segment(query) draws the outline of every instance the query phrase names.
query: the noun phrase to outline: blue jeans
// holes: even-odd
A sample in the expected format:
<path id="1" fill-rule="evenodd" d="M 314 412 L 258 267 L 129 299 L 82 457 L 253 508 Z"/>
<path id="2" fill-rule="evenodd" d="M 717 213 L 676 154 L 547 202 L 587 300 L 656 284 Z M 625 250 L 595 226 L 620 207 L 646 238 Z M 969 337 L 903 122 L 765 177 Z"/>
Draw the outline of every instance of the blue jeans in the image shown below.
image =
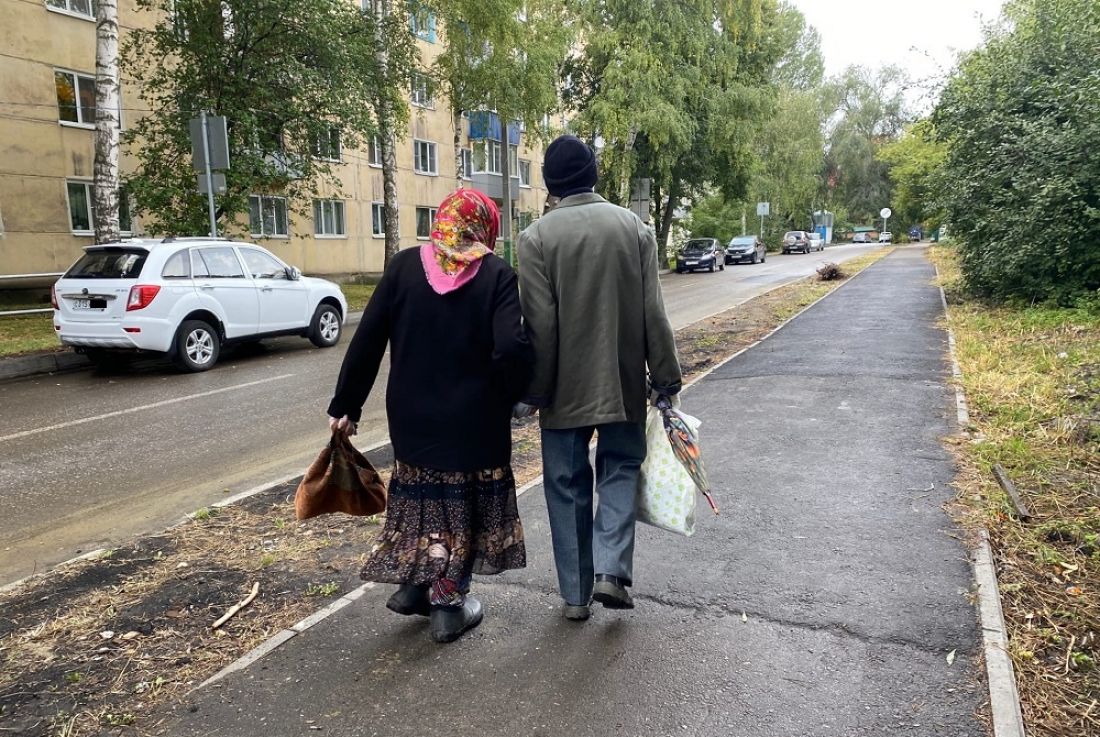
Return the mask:
<path id="1" fill-rule="evenodd" d="M 635 531 L 635 500 L 641 464 L 647 455 L 644 424 L 621 422 L 563 430 L 542 430 L 542 451 L 544 471 L 544 484 L 560 591 L 567 604 L 584 605 L 590 602 L 595 574 L 610 574 L 631 585 Z M 595 489 L 599 495 L 598 508 L 593 516 L 593 469 L 589 459 L 589 444 L 595 431 L 597 435 Z"/>

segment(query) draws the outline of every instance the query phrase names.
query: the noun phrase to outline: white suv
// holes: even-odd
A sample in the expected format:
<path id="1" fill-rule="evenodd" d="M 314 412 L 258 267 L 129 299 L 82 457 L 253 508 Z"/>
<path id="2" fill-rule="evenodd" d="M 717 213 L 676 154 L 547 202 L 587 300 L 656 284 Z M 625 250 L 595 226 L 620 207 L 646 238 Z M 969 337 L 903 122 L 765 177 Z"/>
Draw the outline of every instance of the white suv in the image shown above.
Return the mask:
<path id="1" fill-rule="evenodd" d="M 167 238 L 163 240 L 131 240 L 87 247 L 83 256 L 53 286 L 54 326 L 62 344 L 87 354 L 96 363 L 105 362 L 118 351 L 149 351 L 167 354 L 182 370 L 203 371 L 214 366 L 224 343 L 283 335 L 308 337 L 317 347 L 331 347 L 339 341 L 348 306 L 340 288 L 330 281 L 302 276 L 298 269 L 285 264 L 268 251 L 251 243 L 205 238 Z"/>

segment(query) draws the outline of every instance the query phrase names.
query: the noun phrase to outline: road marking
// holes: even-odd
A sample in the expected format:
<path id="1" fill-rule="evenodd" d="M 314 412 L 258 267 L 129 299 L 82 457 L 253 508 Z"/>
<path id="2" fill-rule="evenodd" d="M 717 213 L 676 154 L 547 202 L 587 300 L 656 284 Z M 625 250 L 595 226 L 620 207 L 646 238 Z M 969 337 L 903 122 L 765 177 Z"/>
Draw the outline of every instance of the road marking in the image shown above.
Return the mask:
<path id="1" fill-rule="evenodd" d="M 156 408 L 219 394 L 288 378 L 296 375 L 291 373 L 252 381 L 208 391 L 139 406 L 75 420 L 19 432 L 0 437 L 0 442 L 18 439 L 56 430 L 63 429 L 88 423 Z"/>

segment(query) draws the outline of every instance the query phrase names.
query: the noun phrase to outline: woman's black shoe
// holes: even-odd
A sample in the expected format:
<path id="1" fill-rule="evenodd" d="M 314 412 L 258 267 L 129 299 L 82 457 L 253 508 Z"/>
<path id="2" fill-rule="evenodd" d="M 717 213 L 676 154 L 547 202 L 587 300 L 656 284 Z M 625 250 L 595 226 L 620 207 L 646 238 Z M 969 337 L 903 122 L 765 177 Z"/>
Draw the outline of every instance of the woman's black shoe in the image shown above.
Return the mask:
<path id="1" fill-rule="evenodd" d="M 479 601 L 473 597 L 467 596 L 462 606 L 432 606 L 430 611 L 431 625 L 431 637 L 438 643 L 447 643 L 455 641 L 463 634 L 478 625 L 482 620 L 483 616 L 482 607 Z"/>
<path id="2" fill-rule="evenodd" d="M 428 586 L 417 586 L 406 584 L 402 584 L 386 603 L 386 607 L 396 613 L 408 616 L 415 615 L 430 616 L 430 606 L 428 590 Z"/>

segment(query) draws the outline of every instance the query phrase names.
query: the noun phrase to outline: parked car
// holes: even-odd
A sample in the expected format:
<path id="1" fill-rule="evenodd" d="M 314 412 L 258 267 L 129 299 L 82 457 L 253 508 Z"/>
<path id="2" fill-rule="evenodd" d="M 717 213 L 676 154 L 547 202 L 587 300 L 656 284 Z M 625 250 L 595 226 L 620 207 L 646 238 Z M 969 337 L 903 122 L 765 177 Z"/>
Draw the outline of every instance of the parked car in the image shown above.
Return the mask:
<path id="1" fill-rule="evenodd" d="M 887 231 L 879 234 L 878 243 L 892 243 L 892 233 Z"/>
<path id="2" fill-rule="evenodd" d="M 863 243 L 873 243 L 872 239 L 869 233 L 865 232 L 858 232 L 860 233 L 855 233 L 852 239 L 852 244 Z"/>
<path id="3" fill-rule="evenodd" d="M 330 281 L 302 276 L 297 268 L 289 266 L 256 244 L 208 238 L 167 238 L 163 240 L 131 240 L 92 246 L 52 287 L 53 322 L 61 343 L 87 355 L 95 363 L 105 363 L 121 352 L 144 351 L 168 355 L 182 370 L 203 371 L 215 366 L 224 344 L 283 335 L 305 336 L 318 347 L 331 347 L 339 341 L 348 306 L 340 288 Z"/>
<path id="4" fill-rule="evenodd" d="M 733 237 L 725 249 L 724 264 L 749 263 L 762 263 L 766 261 L 766 248 L 762 241 L 755 235 Z"/>
<path id="5" fill-rule="evenodd" d="M 783 242 L 783 253 L 788 254 L 794 251 L 799 251 L 803 253 L 809 253 L 812 247 L 809 235 L 806 231 L 789 231 L 784 235 Z"/>
<path id="6" fill-rule="evenodd" d="M 923 241 L 923 230 L 919 227 L 914 227 L 909 230 L 908 235 L 911 241 L 918 242 Z"/>
<path id="7" fill-rule="evenodd" d="M 716 265 L 719 271 L 724 270 L 724 262 L 719 255 L 720 246 L 718 240 L 713 238 L 690 239 L 678 253 L 676 259 L 676 272 L 680 273 L 702 269 L 714 272 Z"/>
<path id="8" fill-rule="evenodd" d="M 809 237 L 811 244 L 811 250 L 823 251 L 825 247 L 823 237 L 818 233 L 814 232 L 810 232 Z"/>

